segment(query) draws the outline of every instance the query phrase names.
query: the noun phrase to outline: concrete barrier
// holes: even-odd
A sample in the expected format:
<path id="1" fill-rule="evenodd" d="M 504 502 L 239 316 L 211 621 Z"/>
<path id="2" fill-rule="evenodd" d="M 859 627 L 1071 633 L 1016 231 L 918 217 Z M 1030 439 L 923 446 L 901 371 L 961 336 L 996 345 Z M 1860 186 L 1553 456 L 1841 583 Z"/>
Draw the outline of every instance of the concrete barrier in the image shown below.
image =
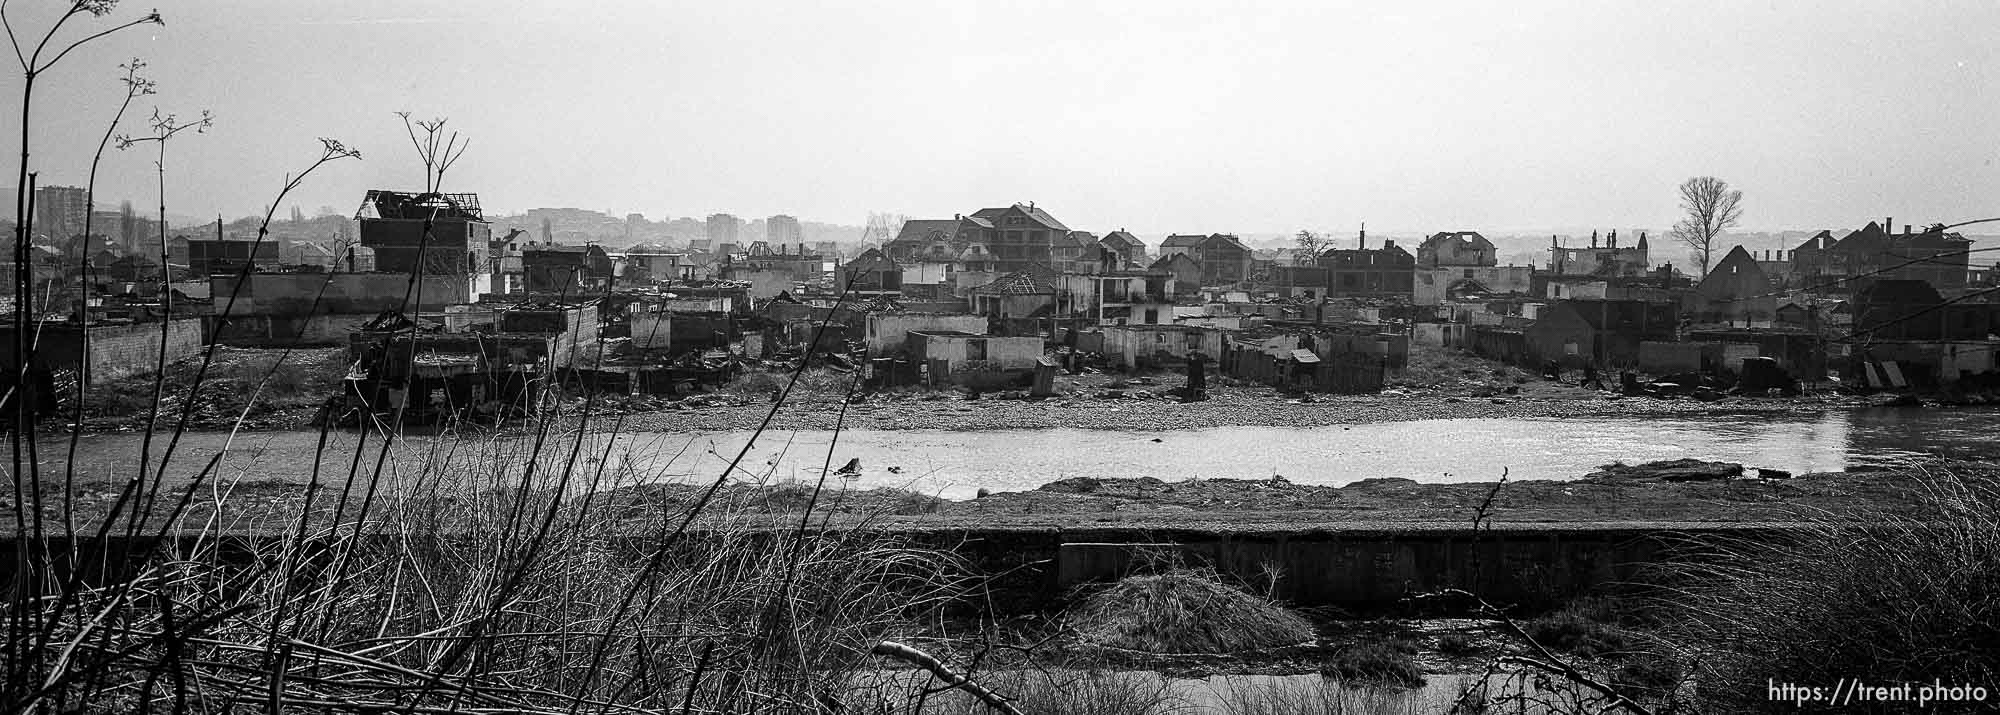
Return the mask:
<path id="1" fill-rule="evenodd" d="M 1273 587 L 1275 597 L 1299 607 L 1334 606 L 1363 615 L 1408 609 L 1410 597 L 1447 588 L 1466 589 L 1492 602 L 1532 609 L 1557 607 L 1581 595 L 1649 582 L 1649 570 L 1701 555 L 1700 541 L 1710 538 L 1769 538 L 1790 528 L 1784 524 L 1627 523 L 1588 524 L 1511 524 L 1476 531 L 1460 526 L 1413 525 L 1235 530 L 1000 528 L 934 528 L 915 522 L 873 525 L 870 530 L 932 548 L 952 550 L 982 575 L 996 605 L 1015 612 L 1060 608 L 1077 589 L 1174 564 L 1210 567 L 1238 582 Z M 130 571 L 154 542 L 144 538 L 129 542 L 115 536 L 110 544 L 83 544 L 87 582 Z M 220 537 L 225 559 L 247 564 L 279 542 L 277 534 L 245 534 Z M 644 559 L 651 539 L 635 535 L 619 547 L 635 559 Z M 10 584 L 22 566 L 11 562 L 0 573 L 0 585 Z M 0 549 L 16 554 L 13 536 L 0 537 Z M 194 544 L 196 535 L 172 537 L 181 548 Z M 689 539 L 705 538 L 703 532 L 690 532 Z"/>

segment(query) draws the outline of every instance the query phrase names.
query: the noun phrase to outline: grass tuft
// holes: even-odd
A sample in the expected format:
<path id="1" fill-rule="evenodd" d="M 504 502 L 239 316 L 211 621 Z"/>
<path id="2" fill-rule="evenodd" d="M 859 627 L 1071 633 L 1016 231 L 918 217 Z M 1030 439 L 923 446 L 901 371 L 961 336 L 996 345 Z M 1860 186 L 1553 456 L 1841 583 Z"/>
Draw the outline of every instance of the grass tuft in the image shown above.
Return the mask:
<path id="1" fill-rule="evenodd" d="M 1127 577 L 1086 597 L 1067 612 L 1069 623 L 1090 643 L 1153 654 L 1234 653 L 1296 645 L 1310 640 L 1316 635 L 1311 624 L 1304 618 L 1271 601 L 1225 584 L 1214 571 L 1183 568 L 1160 574 Z"/>
<path id="2" fill-rule="evenodd" d="M 1408 644 L 1393 642 L 1373 643 L 1352 646 L 1338 651 L 1331 660 L 1321 667 L 1321 675 L 1347 684 L 1380 685 L 1407 688 L 1421 687 L 1425 684 L 1424 672 L 1413 661 Z"/>

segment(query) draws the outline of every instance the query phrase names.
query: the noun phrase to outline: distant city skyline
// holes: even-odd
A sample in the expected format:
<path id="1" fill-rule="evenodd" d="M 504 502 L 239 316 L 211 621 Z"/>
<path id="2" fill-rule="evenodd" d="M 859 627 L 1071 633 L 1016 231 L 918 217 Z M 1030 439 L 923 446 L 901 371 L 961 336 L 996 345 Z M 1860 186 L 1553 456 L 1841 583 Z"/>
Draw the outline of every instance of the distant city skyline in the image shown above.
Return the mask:
<path id="1" fill-rule="evenodd" d="M 111 36 L 78 51 L 38 84 L 33 165 L 43 184 L 79 185 L 121 90 L 117 64 L 142 56 L 160 91 L 136 104 L 122 131 L 138 133 L 154 106 L 185 117 L 213 109 L 214 128 L 176 138 L 168 163 L 170 213 L 240 215 L 260 206 L 333 135 L 365 151 L 365 161 L 325 166 L 285 203 L 351 209 L 367 189 L 421 187 L 422 174 L 395 111 L 449 120 L 472 144 L 444 181 L 450 190 L 479 192 L 489 207 L 600 206 L 657 217 L 725 213 L 861 224 L 870 210 L 930 217 L 1033 200 L 1089 231 L 1262 233 L 1368 225 L 1382 231 L 1535 230 L 1539 226 L 1669 226 L 1678 215 L 1674 187 L 1689 176 L 1716 175 L 1745 191 L 1743 229 L 1845 228 L 1888 214 L 1924 223 L 2000 215 L 2000 119 L 1987 109 L 2000 75 L 2000 42 L 1948 28 L 2000 27 L 2000 5 L 1979 2 L 1763 4 L 1700 1 L 1662 5 L 1444 2 L 1413 9 L 1364 3 L 1274 3 L 1220 13 L 1204 2 L 953 3 L 843 7 L 758 3 L 648 3 L 577 10 L 565 2 L 519 0 L 477 4 L 372 0 L 320 5 L 217 0 L 164 7 L 166 25 Z M 151 157 L 113 150 L 106 158 L 99 193 L 151 206 Z M 8 7 L 16 29 L 44 25 L 56 3 Z M 0 112 L 10 177 L 18 117 Z M 82 30 L 146 11 L 130 3 Z M 20 76 L 2 75 L 0 89 L 17 96 Z"/>

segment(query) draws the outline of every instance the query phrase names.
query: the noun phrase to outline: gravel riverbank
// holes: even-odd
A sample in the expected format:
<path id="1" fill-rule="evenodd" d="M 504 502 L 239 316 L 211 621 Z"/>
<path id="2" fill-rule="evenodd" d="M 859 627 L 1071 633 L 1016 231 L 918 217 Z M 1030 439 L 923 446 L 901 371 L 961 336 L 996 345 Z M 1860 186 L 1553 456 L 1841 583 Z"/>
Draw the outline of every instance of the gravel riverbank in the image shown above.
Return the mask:
<path id="1" fill-rule="evenodd" d="M 849 406 L 844 423 L 847 428 L 886 430 L 910 429 L 973 430 L 1056 428 L 1158 431 L 1234 426 L 1275 426 L 1308 427 L 1435 419 L 1628 417 L 1654 415 L 1673 416 L 1734 413 L 1799 413 L 1864 406 L 1866 401 L 1836 396 L 1785 398 L 1730 398 L 1710 403 L 1688 399 L 1612 398 L 1611 394 L 1551 383 L 1529 383 L 1513 394 L 1477 395 L 1464 390 L 1393 389 L 1377 395 L 1289 397 L 1267 388 L 1227 387 L 1212 390 L 1207 401 L 1184 403 L 1162 396 L 1137 396 L 1128 388 L 1117 398 L 1105 397 L 1114 390 L 1089 389 L 1067 396 L 1034 401 L 991 397 L 874 395 Z M 625 415 L 622 429 L 705 432 L 754 429 L 769 411 L 769 403 L 637 412 Z M 808 399 L 785 407 L 773 420 L 774 429 L 831 430 L 841 418 L 837 399 Z"/>

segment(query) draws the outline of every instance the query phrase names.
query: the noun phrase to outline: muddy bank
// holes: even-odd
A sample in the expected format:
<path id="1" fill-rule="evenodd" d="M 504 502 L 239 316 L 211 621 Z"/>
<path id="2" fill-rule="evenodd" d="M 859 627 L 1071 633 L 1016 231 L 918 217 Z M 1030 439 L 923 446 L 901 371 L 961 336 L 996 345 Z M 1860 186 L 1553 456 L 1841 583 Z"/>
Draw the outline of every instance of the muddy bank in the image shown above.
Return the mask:
<path id="1" fill-rule="evenodd" d="M 1465 528 L 1476 518 L 1506 528 L 1619 523 L 1757 523 L 1790 521 L 1807 512 L 1869 514 L 1902 512 L 1912 507 L 1924 487 L 1925 469 L 1947 468 L 1975 478 L 2000 480 L 2000 467 L 1962 462 L 1927 466 L 1922 470 L 1808 474 L 1765 478 L 1739 465 L 1700 462 L 1714 478 L 1687 479 L 1685 474 L 1704 470 L 1687 464 L 1651 472 L 1643 469 L 1611 470 L 1571 481 L 1538 480 L 1472 483 L 1423 483 L 1401 478 L 1374 478 L 1342 486 L 1300 485 L 1280 478 L 1257 480 L 1221 479 L 1186 480 L 1069 478 L 1028 490 L 953 500 L 901 489 L 843 490 L 836 479 L 816 496 L 811 485 L 726 484 L 709 510 L 717 525 L 792 525 L 808 505 L 829 524 L 924 530 L 957 529 L 1167 528 L 1180 530 L 1393 529 Z M 340 493 L 339 485 L 308 486 L 290 482 L 247 480 L 197 488 L 190 503 L 188 524 L 212 523 L 229 530 L 266 530 L 294 522 L 310 500 L 315 523 L 330 524 Z M 411 498 L 384 492 L 374 517 L 380 529 L 450 529 L 511 502 L 512 489 L 455 494 L 434 492 Z M 682 513 L 701 498 L 705 485 L 649 484 L 605 490 L 589 506 L 595 516 L 649 529 Z M 65 500 L 59 478 L 45 485 L 39 510 L 46 525 L 61 525 L 66 502 L 78 524 L 92 524 L 116 502 L 121 484 L 106 482 L 81 483 Z"/>
<path id="2" fill-rule="evenodd" d="M 847 379 L 831 372 L 813 370 L 772 422 L 778 430 L 828 430 L 839 424 L 858 429 L 935 429 L 960 431 L 1060 427 L 1114 430 L 1166 430 L 1237 426 L 1321 426 L 1452 418 L 1549 418 L 1785 412 L 1802 413 L 1861 406 L 1881 401 L 1826 392 L 1788 398 L 1730 396 L 1719 400 L 1628 398 L 1531 376 L 1515 368 L 1460 355 L 1448 355 L 1394 376 L 1381 394 L 1343 396 L 1287 393 L 1263 386 L 1216 378 L 1205 401 L 1184 403 L 1167 395 L 1186 378 L 1167 374 L 1135 376 L 1101 372 L 1057 377 L 1055 397 L 1029 401 L 1022 392 L 973 394 L 958 390 L 865 392 L 849 403 L 844 423 L 839 415 Z M 241 416 L 244 431 L 310 430 L 321 403 L 336 391 L 346 367 L 341 349 L 256 350 L 220 348 L 199 396 L 188 396 L 199 358 L 169 365 L 160 412 L 160 429 L 171 429 L 186 411 L 191 430 L 231 430 Z M 777 376 L 761 380 L 744 380 L 707 392 L 681 397 L 598 395 L 591 402 L 591 421 L 603 430 L 716 432 L 753 429 L 767 417 L 774 394 L 767 386 L 783 383 Z M 93 387 L 81 425 L 86 434 L 143 430 L 150 410 L 152 375 L 139 375 Z M 43 429 L 62 432 L 71 422 L 67 405 Z M 581 414 L 586 400 L 578 396 L 563 400 L 561 410 Z"/>

